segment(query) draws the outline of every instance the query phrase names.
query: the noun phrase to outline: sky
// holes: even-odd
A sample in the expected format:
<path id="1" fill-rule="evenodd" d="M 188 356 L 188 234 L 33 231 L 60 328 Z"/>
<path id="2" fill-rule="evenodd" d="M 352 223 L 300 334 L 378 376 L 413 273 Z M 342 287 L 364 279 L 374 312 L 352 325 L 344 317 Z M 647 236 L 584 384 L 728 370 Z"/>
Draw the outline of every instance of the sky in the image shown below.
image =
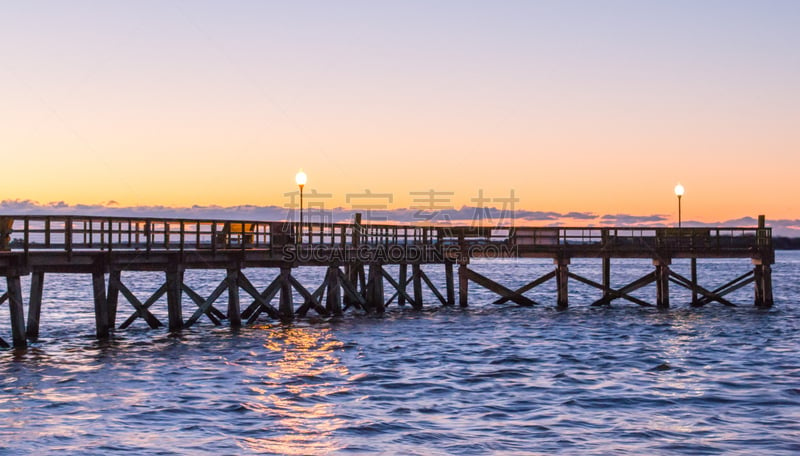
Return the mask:
<path id="1" fill-rule="evenodd" d="M 137 209 L 211 207 L 289 207 L 296 202 L 294 175 L 301 167 L 309 177 L 304 193 L 309 202 L 333 208 L 436 209 L 512 205 L 521 212 L 552 214 L 569 222 L 636 219 L 670 224 L 677 220 L 677 199 L 672 190 L 679 181 L 687 190 L 681 201 L 683 219 L 706 224 L 762 215 L 800 228 L 800 1 L 383 1 L 3 1 L 0 19 L 0 150 L 4 172 L 0 184 L 0 210 L 18 207 L 56 208 L 119 207 Z M 553 224 L 552 217 L 529 221 Z"/>

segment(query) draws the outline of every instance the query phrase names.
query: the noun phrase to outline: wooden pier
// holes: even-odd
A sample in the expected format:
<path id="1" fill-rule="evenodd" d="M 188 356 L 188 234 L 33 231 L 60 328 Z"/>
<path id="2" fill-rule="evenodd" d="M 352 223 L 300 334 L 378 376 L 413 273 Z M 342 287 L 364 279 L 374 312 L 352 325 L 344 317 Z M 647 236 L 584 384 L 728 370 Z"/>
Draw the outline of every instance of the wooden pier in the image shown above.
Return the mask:
<path id="1" fill-rule="evenodd" d="M 349 310 L 381 313 L 394 302 L 420 310 L 423 306 L 423 284 L 432 292 L 441 306 L 468 306 L 470 282 L 498 294 L 496 303 L 512 302 L 524 307 L 538 304 L 524 294 L 551 280 L 556 281 L 555 305 L 562 310 L 568 308 L 570 279 L 598 289 L 597 307 L 619 299 L 663 309 L 670 306 L 669 282 L 691 291 L 693 307 L 715 302 L 732 307 L 725 295 L 754 283 L 754 304 L 759 307 L 772 306 L 771 264 L 775 263 L 771 232 L 761 215 L 758 228 L 720 228 L 564 227 L 553 228 L 442 226 L 362 224 L 359 214 L 351 224 L 328 224 L 244 221 L 64 216 L 0 216 L 0 275 L 6 278 L 7 290 L 0 295 L 0 303 L 9 305 L 11 343 L 18 348 L 37 338 L 47 273 L 76 273 L 92 275 L 96 337 L 108 338 L 113 330 L 123 330 L 140 318 L 152 328 L 164 327 L 176 332 L 206 318 L 218 326 L 226 322 L 234 327 L 253 322 L 263 315 L 286 322 L 312 311 L 323 316 L 340 315 Z M 551 258 L 554 270 L 514 290 L 469 268 L 471 258 Z M 753 270 L 711 290 L 698 284 L 697 260 L 708 258 L 739 258 L 751 260 Z M 629 284 L 615 289 L 611 285 L 611 259 L 638 258 L 652 260 L 653 268 Z M 158 271 L 164 274 L 164 283 L 146 300 L 139 299 L 125 284 L 124 271 Z M 184 271 L 192 269 L 225 270 L 225 277 L 208 297 L 198 294 L 184 279 Z M 602 261 L 602 284 L 578 275 L 568 269 L 572 258 L 596 258 Z M 300 266 L 326 267 L 323 282 L 311 290 L 292 274 Z M 275 279 L 263 290 L 256 289 L 244 272 L 255 267 L 275 270 Z M 669 268 L 673 259 L 691 258 L 691 273 L 688 278 Z M 442 266 L 446 277 L 443 291 L 436 287 L 425 271 Z M 166 326 L 149 309 L 166 294 L 167 316 Z M 655 282 L 655 304 L 633 296 L 633 292 Z M 25 303 L 20 279 L 30 275 L 26 325 Z M 128 317 L 120 322 L 120 295 L 132 308 Z M 398 277 L 387 272 L 386 265 L 398 265 Z M 227 306 L 220 310 L 217 300 L 227 293 Z M 295 290 L 303 302 L 294 303 Z M 394 294 L 387 300 L 386 285 Z"/>

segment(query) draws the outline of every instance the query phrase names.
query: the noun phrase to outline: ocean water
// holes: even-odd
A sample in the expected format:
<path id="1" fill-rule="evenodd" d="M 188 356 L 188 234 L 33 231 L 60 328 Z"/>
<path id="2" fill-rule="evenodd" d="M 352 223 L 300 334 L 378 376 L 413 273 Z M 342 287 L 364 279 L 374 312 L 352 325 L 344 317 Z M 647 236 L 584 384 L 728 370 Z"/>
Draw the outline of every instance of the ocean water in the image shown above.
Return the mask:
<path id="1" fill-rule="evenodd" d="M 800 252 L 779 252 L 773 272 L 776 306 L 766 311 L 752 308 L 753 290 L 749 286 L 729 296 L 740 306 L 731 309 L 716 303 L 696 310 L 688 306 L 689 295 L 671 283 L 673 307 L 665 312 L 618 300 L 609 308 L 589 307 L 599 292 L 571 280 L 570 309 L 556 312 L 553 282 L 527 294 L 542 305 L 532 308 L 492 304 L 494 296 L 472 284 L 469 309 L 435 307 L 432 293 L 425 296 L 430 306 L 419 312 L 393 304 L 384 316 L 350 313 L 339 319 L 308 318 L 286 326 L 266 319 L 236 331 L 206 321 L 177 335 L 150 329 L 140 320 L 105 343 L 94 339 L 90 278 L 77 275 L 46 275 L 40 340 L 26 349 L 0 351 L 0 454 L 45 455 L 407 454 L 412 455 L 461 454 L 601 454 L 800 455 Z M 473 263 L 472 268 L 513 289 L 553 269 L 550 262 L 533 260 L 489 260 Z M 700 283 L 712 289 L 751 269 L 749 261 L 710 260 L 699 263 Z M 613 286 L 621 286 L 652 270 L 649 261 L 612 261 Z M 125 273 L 122 280 L 143 300 L 162 283 L 163 276 L 153 273 Z M 207 297 L 223 277 L 220 272 L 188 271 L 185 282 Z M 601 270 L 599 260 L 574 260 L 570 270 L 599 282 Z M 245 270 L 245 274 L 262 289 L 278 273 L 267 270 Z M 310 289 L 321 282 L 321 271 L 310 268 L 295 273 Z M 8 340 L 8 306 L 1 306 L 0 332 Z M 166 305 L 162 299 L 152 307 L 156 316 L 166 323 Z M 443 273 L 432 266 L 426 270 L 436 284 L 443 284 Z M 655 288 L 647 287 L 635 295 L 654 302 Z M 134 309 L 121 300 L 119 323 Z M 689 263 L 675 262 L 674 269 L 688 274 Z M 191 303 L 184 298 L 185 313 L 191 312 Z"/>

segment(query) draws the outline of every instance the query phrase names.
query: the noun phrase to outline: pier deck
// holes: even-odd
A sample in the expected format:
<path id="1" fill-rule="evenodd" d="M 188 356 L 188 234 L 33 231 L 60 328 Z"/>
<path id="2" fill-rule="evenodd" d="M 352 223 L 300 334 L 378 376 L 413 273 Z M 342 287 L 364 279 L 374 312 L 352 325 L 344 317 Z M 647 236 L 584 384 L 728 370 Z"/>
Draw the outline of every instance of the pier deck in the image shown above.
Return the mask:
<path id="1" fill-rule="evenodd" d="M 772 306 L 771 266 L 774 262 L 771 231 L 760 218 L 759 227 L 735 228 L 547 227 L 492 227 L 362 224 L 359 216 L 350 224 L 328 224 L 246 221 L 105 217 L 0 215 L 0 276 L 6 277 L 7 290 L 0 295 L 0 302 L 9 304 L 13 346 L 21 346 L 38 337 L 45 273 L 77 273 L 92 274 L 97 337 L 106 338 L 117 324 L 116 317 L 120 293 L 135 312 L 118 327 L 122 330 L 140 317 L 153 329 L 163 325 L 148 309 L 166 294 L 170 331 L 189 327 L 204 316 L 217 324 L 226 319 L 232 327 L 256 320 L 263 313 L 286 322 L 311 310 L 322 315 L 339 315 L 348 309 L 381 312 L 393 301 L 421 309 L 423 282 L 444 306 L 456 305 L 456 287 L 459 306 L 468 306 L 469 282 L 498 293 L 498 303 L 510 301 L 526 307 L 537 304 L 523 294 L 553 279 L 557 284 L 556 304 L 560 309 L 569 306 L 569 279 L 597 288 L 601 294 L 594 305 L 606 305 L 619 298 L 644 306 L 654 305 L 631 295 L 634 290 L 656 283 L 656 307 L 669 308 L 669 282 L 691 290 L 693 307 L 713 302 L 732 305 L 724 296 L 749 284 L 754 284 L 756 307 Z M 470 258 L 552 258 L 555 270 L 514 291 L 469 268 Z M 710 291 L 697 283 L 697 260 L 708 258 L 749 258 L 754 270 Z M 618 258 L 641 258 L 653 261 L 654 269 L 624 287 L 612 289 L 610 260 Z M 124 271 L 164 271 L 165 284 L 144 302 L 136 298 L 121 280 Z M 186 269 L 225 269 L 226 277 L 209 297 L 199 296 L 182 278 Z M 602 260 L 602 284 L 570 272 L 571 258 L 597 258 Z M 291 274 L 299 266 L 327 267 L 324 282 L 312 293 Z M 255 289 L 243 272 L 249 268 L 273 268 L 280 273 L 264 291 Z M 443 264 L 447 279 L 442 293 L 422 269 Z M 673 259 L 691 258 L 691 277 L 684 277 L 669 268 Z M 20 277 L 32 276 L 26 324 Z M 196 305 L 188 319 L 184 319 L 184 294 Z M 229 299 L 223 313 L 213 305 L 225 293 Z M 251 305 L 240 309 L 240 290 L 253 299 Z M 399 276 L 395 278 L 386 272 L 384 265 L 399 265 Z M 387 301 L 383 286 L 388 283 L 395 293 Z M 293 289 L 304 299 L 301 305 L 294 306 Z M 453 267 L 457 266 L 458 286 Z"/>

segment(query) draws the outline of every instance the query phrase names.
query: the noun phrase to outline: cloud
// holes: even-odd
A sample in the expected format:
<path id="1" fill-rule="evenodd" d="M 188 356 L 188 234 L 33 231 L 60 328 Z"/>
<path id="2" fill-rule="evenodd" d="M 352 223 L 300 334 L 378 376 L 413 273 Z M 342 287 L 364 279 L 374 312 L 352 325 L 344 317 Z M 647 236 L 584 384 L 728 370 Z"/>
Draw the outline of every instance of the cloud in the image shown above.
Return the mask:
<path id="1" fill-rule="evenodd" d="M 365 222 L 380 222 L 436 224 L 461 224 L 482 223 L 488 225 L 500 223 L 510 224 L 512 216 L 517 225 L 557 226 L 575 225 L 577 220 L 582 226 L 639 226 L 662 227 L 672 223 L 668 216 L 660 214 L 609 214 L 599 215 L 589 212 L 569 212 L 565 213 L 521 210 L 510 211 L 495 207 L 463 206 L 457 209 L 429 210 L 406 208 L 375 210 L 371 211 L 361 210 Z M 174 207 L 158 205 L 123 207 L 113 200 L 103 204 L 68 204 L 63 201 L 44 203 L 28 200 L 13 199 L 0 201 L 0 215 L 68 215 L 204 219 L 209 220 L 296 220 L 297 214 L 287 207 L 273 206 L 241 205 L 237 206 L 195 205 L 188 207 Z M 307 220 L 315 222 L 346 222 L 352 220 L 356 209 L 337 207 L 323 209 L 317 208 L 307 208 L 304 214 Z M 756 227 L 758 222 L 754 217 L 742 217 L 718 222 L 683 221 L 683 227 Z M 800 237 L 800 219 L 768 220 L 766 225 L 771 227 L 775 236 Z"/>
<path id="2" fill-rule="evenodd" d="M 607 214 L 600 217 L 600 220 L 604 223 L 610 223 L 624 225 L 658 224 L 660 224 L 668 220 L 667 216 L 657 214 L 651 215 L 641 215 L 619 214 Z"/>

